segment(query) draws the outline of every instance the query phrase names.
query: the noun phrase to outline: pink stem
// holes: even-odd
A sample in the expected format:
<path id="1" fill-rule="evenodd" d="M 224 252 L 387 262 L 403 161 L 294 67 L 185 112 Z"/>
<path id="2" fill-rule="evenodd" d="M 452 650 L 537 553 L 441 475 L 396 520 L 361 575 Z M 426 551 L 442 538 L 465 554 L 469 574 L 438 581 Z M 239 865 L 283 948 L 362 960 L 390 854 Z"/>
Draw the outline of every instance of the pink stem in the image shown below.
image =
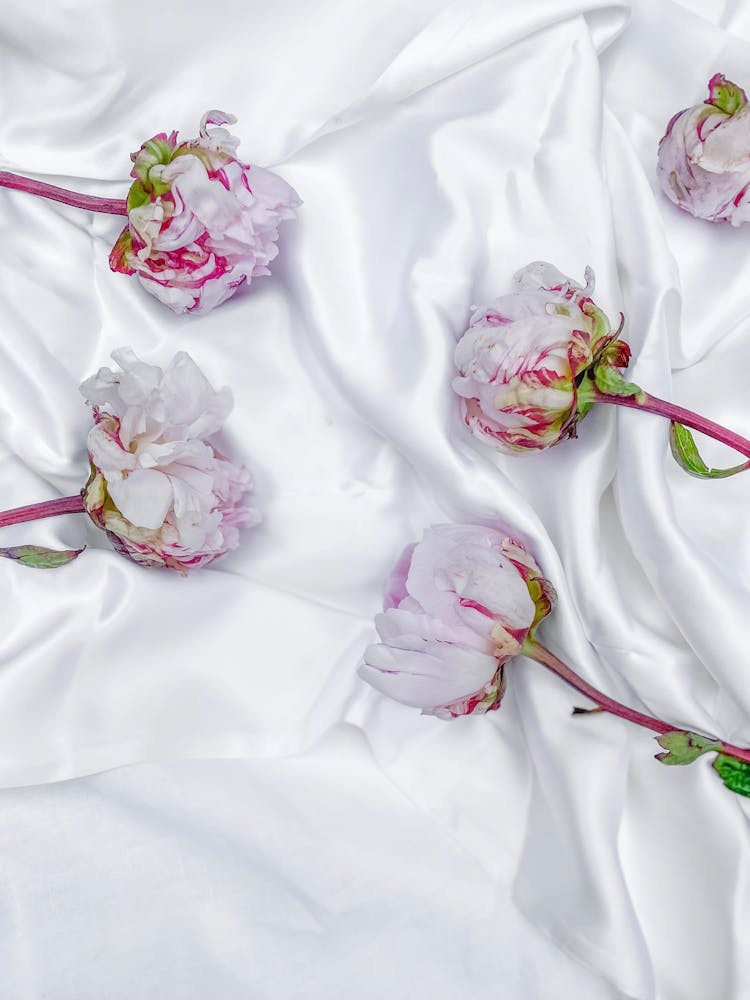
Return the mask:
<path id="1" fill-rule="evenodd" d="M 73 496 L 46 501 L 39 503 L 17 508 L 0 513 L 0 527 L 55 516 L 71 513 L 79 513 L 86 512 L 81 494 L 77 494 Z"/>
<path id="2" fill-rule="evenodd" d="M 641 390 L 640 397 L 613 394 L 597 391 L 593 401 L 613 404 L 646 411 L 659 415 L 705 434 L 727 445 L 750 459 L 750 441 L 714 422 L 691 411 L 661 399 Z"/>
<path id="3" fill-rule="evenodd" d="M 73 192 L 57 186 L 15 175 L 4 171 L 0 171 L 0 186 L 33 194 L 79 208 L 101 213 L 128 216 L 126 199 L 110 199 Z"/>
<path id="4" fill-rule="evenodd" d="M 527 638 L 522 647 L 523 653 L 535 660 L 560 677 L 575 689 L 590 699 L 603 710 L 644 728 L 649 729 L 660 734 L 682 730 L 655 717 L 636 711 L 609 697 L 596 689 L 536 640 Z M 719 740 L 720 744 L 719 752 L 743 761 L 750 763 L 750 749 L 739 747 Z"/>

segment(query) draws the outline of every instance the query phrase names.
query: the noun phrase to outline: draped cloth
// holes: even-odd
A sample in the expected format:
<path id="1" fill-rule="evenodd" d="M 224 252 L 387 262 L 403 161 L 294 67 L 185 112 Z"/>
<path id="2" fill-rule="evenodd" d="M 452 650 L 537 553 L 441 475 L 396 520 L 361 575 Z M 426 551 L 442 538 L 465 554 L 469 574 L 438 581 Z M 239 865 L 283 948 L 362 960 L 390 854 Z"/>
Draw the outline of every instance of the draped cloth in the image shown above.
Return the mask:
<path id="1" fill-rule="evenodd" d="M 162 129 L 193 137 L 207 108 L 235 113 L 240 158 L 276 170 L 304 199 L 297 221 L 284 224 L 273 271 L 206 316 L 174 316 L 106 260 L 123 221 L 0 189 L 0 478 L 4 509 L 77 492 L 88 476 L 85 440 L 91 417 L 76 387 L 127 343 L 147 362 L 165 365 L 177 350 L 188 350 L 215 386 L 230 385 L 236 402 L 225 433 L 227 449 L 251 468 L 262 521 L 227 558 L 186 579 L 127 563 L 82 514 L 3 529 L 3 542 L 88 548 L 70 567 L 47 573 L 0 560 L 4 604 L 0 644 L 0 833 L 6 875 L 0 888 L 1 996 L 296 998 L 620 998 L 747 997 L 750 977 L 739 943 L 750 914 L 747 804 L 724 789 L 705 759 L 686 769 L 659 767 L 650 735 L 604 715 L 570 718 L 578 698 L 535 664 L 518 658 L 508 669 L 508 692 L 499 713 L 446 723 L 385 700 L 356 677 L 387 573 L 403 548 L 431 523 L 494 518 L 530 546 L 561 599 L 539 636 L 594 684 L 635 707 L 738 743 L 750 743 L 748 477 L 701 483 L 678 470 L 668 453 L 666 420 L 596 407 L 572 439 L 539 456 L 501 457 L 467 435 L 451 387 L 453 350 L 472 309 L 507 291 L 515 269 L 545 259 L 576 279 L 593 266 L 597 301 L 615 322 L 623 312 L 634 381 L 749 436 L 747 231 L 689 219 L 659 193 L 654 150 L 672 113 L 704 99 L 713 72 L 749 85 L 750 8 L 724 0 L 504 0 L 381 1 L 219 0 L 209 6 L 103 0 L 6 4 L 0 11 L 0 168 L 97 195 L 125 197 L 132 150 Z M 734 464 L 727 450 L 707 443 L 707 464 Z"/>

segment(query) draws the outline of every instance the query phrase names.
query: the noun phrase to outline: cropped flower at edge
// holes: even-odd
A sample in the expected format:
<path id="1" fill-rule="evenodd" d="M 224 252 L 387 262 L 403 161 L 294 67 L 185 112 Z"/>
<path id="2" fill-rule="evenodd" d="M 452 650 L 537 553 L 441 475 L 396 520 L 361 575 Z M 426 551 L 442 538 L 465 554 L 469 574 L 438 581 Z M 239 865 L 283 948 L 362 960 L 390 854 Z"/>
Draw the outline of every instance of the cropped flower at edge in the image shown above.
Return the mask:
<path id="1" fill-rule="evenodd" d="M 734 227 L 750 220 L 750 108 L 745 90 L 716 73 L 709 82 L 709 98 L 703 103 L 679 112 L 672 117 L 658 147 L 657 174 L 661 187 L 669 199 L 684 211 L 696 217 L 713 222 L 730 222 Z"/>
<path id="2" fill-rule="evenodd" d="M 366 649 L 359 674 L 374 688 L 398 702 L 446 720 L 467 715 L 481 715 L 498 708 L 506 686 L 505 665 L 519 653 L 539 663 L 598 706 L 593 711 L 609 713 L 657 734 L 656 738 L 662 750 L 655 758 L 666 765 L 687 765 L 707 753 L 716 754 L 712 765 L 727 789 L 750 797 L 750 749 L 677 727 L 661 719 L 633 709 L 596 689 L 534 637 L 537 626 L 553 609 L 556 601 L 555 591 L 525 547 L 498 529 L 479 525 L 442 524 L 426 529 L 420 542 L 408 546 L 397 563 L 385 588 L 384 611 L 374 619 L 381 642 Z M 588 714 L 593 710 L 574 708 L 573 715 Z M 565 745 L 559 745 L 556 752 L 562 757 Z"/>
<path id="3" fill-rule="evenodd" d="M 554 591 L 525 547 L 492 527 L 443 524 L 426 530 L 421 542 L 406 549 L 395 568 L 385 591 L 384 612 L 375 618 L 381 644 L 368 647 L 360 672 L 366 681 L 399 702 L 421 708 L 424 713 L 446 718 L 498 709 L 505 688 L 503 664 L 519 652 L 524 641 L 556 602 Z"/>
<path id="4" fill-rule="evenodd" d="M 235 117 L 213 110 L 202 117 L 199 139 L 179 142 L 177 132 L 157 134 L 132 155 L 134 180 L 127 198 L 128 223 L 110 254 L 111 269 L 137 276 L 142 286 L 175 312 L 205 312 L 231 297 L 241 285 L 257 276 L 270 274 L 269 265 L 277 255 L 278 226 L 282 221 L 293 218 L 301 199 L 285 181 L 270 171 L 240 162 L 235 155 L 239 140 L 223 128 L 208 129 L 208 125 L 234 124 Z"/>
<path id="5" fill-rule="evenodd" d="M 180 351 L 165 369 L 140 361 L 132 351 L 124 347 L 111 355 L 122 370 L 114 372 L 106 367 L 80 385 L 81 392 L 93 408 L 94 422 L 87 441 L 92 470 L 82 496 L 85 508 L 94 523 L 105 531 L 117 550 L 138 563 L 185 571 L 205 565 L 238 545 L 240 527 L 259 523 L 259 515 L 243 502 L 251 485 L 248 471 L 223 456 L 211 441 L 232 408 L 232 398 L 228 388 L 215 392 L 190 356 Z"/>

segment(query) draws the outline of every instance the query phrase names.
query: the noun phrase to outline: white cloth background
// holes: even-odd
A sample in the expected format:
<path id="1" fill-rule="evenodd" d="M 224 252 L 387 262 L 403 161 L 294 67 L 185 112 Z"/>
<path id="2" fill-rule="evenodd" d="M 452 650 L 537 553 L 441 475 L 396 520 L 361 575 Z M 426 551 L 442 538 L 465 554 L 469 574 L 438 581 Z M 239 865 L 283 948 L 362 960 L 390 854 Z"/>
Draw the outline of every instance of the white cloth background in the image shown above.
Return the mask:
<path id="1" fill-rule="evenodd" d="M 305 199 L 297 222 L 284 225 L 275 272 L 206 317 L 175 317 L 106 263 L 120 221 L 0 190 L 0 481 L 5 508 L 78 491 L 86 477 L 85 437 L 89 418 L 76 386 L 124 343 L 155 364 L 186 348 L 216 385 L 231 384 L 236 404 L 226 432 L 233 451 L 253 469 L 263 522 L 227 560 L 186 580 L 129 565 L 81 515 L 6 529 L 2 539 L 89 548 L 70 568 L 46 573 L 0 562 L 4 601 L 0 642 L 0 946 L 5 952 L 0 997 L 352 997 L 667 1000 L 747 997 L 750 977 L 739 943 L 750 915 L 747 804 L 724 790 L 704 760 L 686 770 L 658 767 L 651 738 L 608 717 L 570 718 L 574 695 L 535 665 L 518 660 L 500 713 L 446 724 L 383 700 L 355 677 L 388 570 L 405 544 L 435 521 L 499 517 L 531 545 L 561 598 L 540 636 L 600 687 L 679 723 L 750 743 L 748 477 L 702 484 L 680 473 L 668 457 L 665 422 L 633 412 L 592 412 L 575 440 L 534 458 L 501 458 L 475 445 L 462 428 L 451 389 L 452 349 L 471 308 L 507 290 L 514 269 L 543 258 L 579 279 L 587 263 L 597 271 L 597 300 L 613 319 L 623 310 L 636 381 L 747 434 L 748 288 L 743 264 L 748 233 L 684 218 L 655 188 L 654 149 L 672 112 L 701 100 L 713 71 L 749 85 L 750 9 L 729 3 L 437 0 L 221 2 L 205 5 L 88 0 L 30 5 L 11 0 L 0 11 L 0 165 L 95 194 L 124 195 L 131 151 L 162 128 L 192 136 L 206 108 L 235 112 L 243 159 L 276 169 Z"/>

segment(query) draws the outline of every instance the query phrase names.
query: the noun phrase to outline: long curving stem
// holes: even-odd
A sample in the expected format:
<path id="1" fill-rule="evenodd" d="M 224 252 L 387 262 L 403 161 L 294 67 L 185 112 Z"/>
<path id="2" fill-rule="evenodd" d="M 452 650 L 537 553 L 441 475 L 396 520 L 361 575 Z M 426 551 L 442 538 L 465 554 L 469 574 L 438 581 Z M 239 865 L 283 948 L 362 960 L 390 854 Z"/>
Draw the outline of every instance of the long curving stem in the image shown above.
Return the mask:
<path id="1" fill-rule="evenodd" d="M 84 513 L 85 509 L 81 493 L 73 496 L 46 501 L 39 503 L 17 508 L 0 513 L 0 527 L 50 517 L 71 513 Z"/>
<path id="2" fill-rule="evenodd" d="M 0 171 L 0 186 L 29 193 L 89 211 L 124 216 L 128 215 L 126 199 L 110 199 L 73 192 L 57 186 L 23 177 L 4 171 Z"/>
<path id="3" fill-rule="evenodd" d="M 627 407 L 654 413 L 704 434 L 727 445 L 750 459 L 750 440 L 729 430 L 721 425 L 689 410 L 661 399 L 641 390 L 638 396 L 609 393 L 596 390 L 592 401 Z"/>
<path id="4" fill-rule="evenodd" d="M 526 638 L 521 650 L 525 655 L 541 664 L 554 673 L 576 690 L 585 695 L 603 710 L 644 728 L 662 734 L 682 731 L 677 727 L 657 718 L 632 709 L 602 693 L 587 682 L 566 664 L 535 639 Z M 719 752 L 750 764 L 750 749 L 736 746 L 722 741 L 716 741 L 720 743 Z"/>

